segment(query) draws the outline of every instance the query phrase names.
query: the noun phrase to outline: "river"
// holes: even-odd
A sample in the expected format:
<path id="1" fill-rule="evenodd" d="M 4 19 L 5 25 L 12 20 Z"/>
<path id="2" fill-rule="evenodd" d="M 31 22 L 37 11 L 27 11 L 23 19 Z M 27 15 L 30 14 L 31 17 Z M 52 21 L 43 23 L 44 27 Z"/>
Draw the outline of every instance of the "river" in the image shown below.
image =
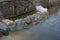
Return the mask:
<path id="1" fill-rule="evenodd" d="M 53 15 L 51 15 L 45 20 L 43 22 L 36 25 L 32 25 L 32 27 L 28 29 L 25 29 L 23 30 L 10 33 L 8 36 L 4 36 L 0 38 L 0 40 L 60 40 L 60 8 L 56 9 L 53 13 Z M 51 10 L 53 11 L 52 8 Z M 56 10 L 57 10 L 57 11 L 56 12 Z"/>

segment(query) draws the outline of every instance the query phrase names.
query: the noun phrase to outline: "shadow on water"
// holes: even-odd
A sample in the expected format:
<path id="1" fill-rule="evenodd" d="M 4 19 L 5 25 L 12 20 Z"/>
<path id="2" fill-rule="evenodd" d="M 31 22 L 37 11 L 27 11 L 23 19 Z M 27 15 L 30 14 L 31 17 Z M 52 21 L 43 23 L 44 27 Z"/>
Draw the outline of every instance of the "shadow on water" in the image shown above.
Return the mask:
<path id="1" fill-rule="evenodd" d="M 55 13 L 54 11 L 55 14 L 51 16 L 43 22 L 36 25 L 34 25 L 29 29 L 27 29 L 19 31 L 12 33 L 11 32 L 9 36 L 5 36 L 0 39 L 3 40 L 60 40 L 60 8 L 58 8 L 58 9 Z M 50 10 L 52 10 L 51 8 Z M 55 10 L 56 10 L 56 9 L 55 8 Z"/>

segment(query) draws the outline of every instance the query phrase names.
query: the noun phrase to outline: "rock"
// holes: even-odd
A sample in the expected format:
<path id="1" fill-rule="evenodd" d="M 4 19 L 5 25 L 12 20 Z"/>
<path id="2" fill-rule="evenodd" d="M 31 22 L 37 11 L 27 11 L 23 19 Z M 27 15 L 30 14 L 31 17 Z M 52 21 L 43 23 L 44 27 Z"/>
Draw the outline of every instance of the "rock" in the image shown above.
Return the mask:
<path id="1" fill-rule="evenodd" d="M 36 14 L 34 14 L 30 16 L 29 17 L 32 23 L 33 21 L 34 23 L 34 15 Z"/>
<path id="2" fill-rule="evenodd" d="M 35 13 L 41 15 L 46 15 L 47 18 L 49 16 L 49 12 L 45 13 L 47 12 L 44 13 L 38 12 Z"/>
<path id="3" fill-rule="evenodd" d="M 40 19 L 39 20 L 41 21 L 47 18 L 48 17 L 44 14 L 38 14 L 40 15 Z"/>
<path id="4" fill-rule="evenodd" d="M 16 29 L 19 30 L 20 30 L 24 29 L 25 23 L 23 19 L 19 19 L 21 20 L 15 20 L 16 25 Z"/>

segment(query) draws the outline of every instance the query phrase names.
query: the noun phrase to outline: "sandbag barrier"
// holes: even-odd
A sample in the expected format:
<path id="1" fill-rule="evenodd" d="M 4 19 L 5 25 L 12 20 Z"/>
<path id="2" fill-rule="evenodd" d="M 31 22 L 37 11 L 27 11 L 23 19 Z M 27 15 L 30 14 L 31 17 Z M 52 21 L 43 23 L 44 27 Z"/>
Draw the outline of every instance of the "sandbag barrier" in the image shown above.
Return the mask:
<path id="1" fill-rule="evenodd" d="M 47 13 L 43 13 L 37 12 L 35 14 L 28 16 L 27 17 L 22 19 L 18 19 L 14 21 L 7 19 L 2 20 L 0 23 L 0 30 L 2 31 L 3 35 L 7 36 L 9 33 L 9 32 L 13 32 L 19 30 L 21 30 L 25 28 L 28 28 L 29 25 L 33 25 L 38 23 L 47 18 Z"/>

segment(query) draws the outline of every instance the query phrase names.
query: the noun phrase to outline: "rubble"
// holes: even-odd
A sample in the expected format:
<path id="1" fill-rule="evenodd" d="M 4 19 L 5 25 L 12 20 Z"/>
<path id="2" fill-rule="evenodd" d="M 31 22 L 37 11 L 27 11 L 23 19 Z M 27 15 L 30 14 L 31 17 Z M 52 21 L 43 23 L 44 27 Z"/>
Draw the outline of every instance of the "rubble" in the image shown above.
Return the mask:
<path id="1" fill-rule="evenodd" d="M 25 23 L 29 25 L 30 23 L 31 25 L 32 20 L 31 22 L 31 17 L 30 19 L 28 15 L 26 18 L 24 18 Z"/>
<path id="2" fill-rule="evenodd" d="M 8 25 L 13 23 L 13 21 L 8 19 L 3 19 L 2 22 Z"/>
<path id="3" fill-rule="evenodd" d="M 14 32 L 13 31 L 24 29 L 24 27 L 25 27 L 31 24 L 35 24 L 47 18 L 47 15 L 45 15 L 46 13 L 45 14 L 40 12 L 36 12 L 35 14 L 28 16 L 27 17 L 22 19 L 18 19 L 14 21 L 7 19 L 2 20 L 2 22 L 6 24 L 10 30 L 10 31 Z"/>
<path id="4" fill-rule="evenodd" d="M 43 7 L 44 6 L 39 5 L 41 6 L 36 6 L 36 10 L 39 12 L 43 13 L 47 13 L 48 11 L 48 9 Z"/>

